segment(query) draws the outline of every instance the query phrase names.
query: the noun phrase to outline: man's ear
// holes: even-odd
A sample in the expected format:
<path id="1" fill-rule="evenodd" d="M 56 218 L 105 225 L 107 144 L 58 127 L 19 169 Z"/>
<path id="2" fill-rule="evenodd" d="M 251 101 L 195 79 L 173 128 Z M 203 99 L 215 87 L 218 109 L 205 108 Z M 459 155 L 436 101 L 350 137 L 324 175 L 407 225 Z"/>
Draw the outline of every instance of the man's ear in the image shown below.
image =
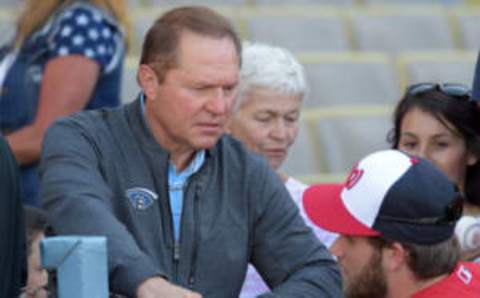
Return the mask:
<path id="1" fill-rule="evenodd" d="M 138 75 L 138 81 L 141 87 L 145 94 L 146 98 L 151 99 L 155 99 L 157 96 L 158 89 L 159 85 L 158 78 L 155 72 L 149 65 L 145 64 L 141 64 L 139 67 L 137 77 Z"/>
<path id="2" fill-rule="evenodd" d="M 408 266 L 408 262 L 409 254 L 408 250 L 406 250 L 404 246 L 397 242 L 392 242 L 391 246 L 383 248 L 383 255 L 384 265 L 387 270 L 391 271 L 398 271 Z"/>

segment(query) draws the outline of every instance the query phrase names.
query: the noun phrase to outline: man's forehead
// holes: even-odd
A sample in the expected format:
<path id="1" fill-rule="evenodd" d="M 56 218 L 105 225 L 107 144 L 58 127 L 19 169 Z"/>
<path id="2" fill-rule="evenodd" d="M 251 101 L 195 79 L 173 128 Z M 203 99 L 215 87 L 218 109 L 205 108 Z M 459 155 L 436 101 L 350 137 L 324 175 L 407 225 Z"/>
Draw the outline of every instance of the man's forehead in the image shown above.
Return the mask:
<path id="1" fill-rule="evenodd" d="M 177 50 L 177 64 L 186 63 L 191 60 L 200 60 L 215 57 L 227 57 L 239 64 L 240 54 L 231 36 L 216 37 L 197 33 L 187 30 L 183 30 L 180 34 Z"/>

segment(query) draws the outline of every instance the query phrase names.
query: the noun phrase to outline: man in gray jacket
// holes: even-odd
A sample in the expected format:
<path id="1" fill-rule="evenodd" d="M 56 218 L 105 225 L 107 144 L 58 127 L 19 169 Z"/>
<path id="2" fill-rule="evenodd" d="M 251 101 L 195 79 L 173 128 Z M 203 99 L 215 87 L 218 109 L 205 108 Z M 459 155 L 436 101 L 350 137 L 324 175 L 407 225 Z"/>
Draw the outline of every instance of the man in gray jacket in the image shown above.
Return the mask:
<path id="1" fill-rule="evenodd" d="M 238 37 L 226 19 L 207 8 L 185 7 L 169 11 L 154 23 L 146 35 L 137 77 L 143 90 L 137 101 L 120 108 L 81 113 L 57 122 L 49 131 L 45 140 L 42 161 L 43 205 L 51 213 L 53 227 L 61 234 L 81 234 L 104 235 L 108 238 L 110 290 L 124 295 L 142 297 L 238 297 L 248 263 L 252 263 L 273 290 L 263 297 L 342 297 L 340 275 L 336 264 L 328 252 L 305 225 L 282 182 L 263 159 L 250 153 L 239 143 L 223 134 L 235 97 L 240 65 L 241 44 Z"/>

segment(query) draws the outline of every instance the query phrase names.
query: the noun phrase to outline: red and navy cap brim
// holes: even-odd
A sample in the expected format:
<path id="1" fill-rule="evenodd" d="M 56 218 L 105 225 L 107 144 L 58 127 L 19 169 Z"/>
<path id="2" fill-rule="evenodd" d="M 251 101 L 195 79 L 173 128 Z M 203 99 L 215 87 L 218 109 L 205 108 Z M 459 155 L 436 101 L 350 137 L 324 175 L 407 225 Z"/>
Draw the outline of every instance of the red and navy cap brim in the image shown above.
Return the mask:
<path id="1" fill-rule="evenodd" d="M 378 236 L 382 234 L 377 231 L 372 229 L 355 218 L 346 208 L 341 198 L 341 193 L 343 189 L 343 184 L 320 184 L 309 187 L 303 194 L 303 202 L 306 214 L 316 225 L 326 230 L 344 235 L 357 236 Z"/>

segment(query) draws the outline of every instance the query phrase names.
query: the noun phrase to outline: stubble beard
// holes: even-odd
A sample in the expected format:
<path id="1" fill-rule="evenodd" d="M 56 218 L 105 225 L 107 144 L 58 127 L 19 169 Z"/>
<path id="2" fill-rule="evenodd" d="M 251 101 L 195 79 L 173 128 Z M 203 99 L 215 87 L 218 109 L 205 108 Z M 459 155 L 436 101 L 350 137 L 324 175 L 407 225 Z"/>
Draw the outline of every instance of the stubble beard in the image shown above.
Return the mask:
<path id="1" fill-rule="evenodd" d="M 357 275 L 347 282 L 346 281 L 344 290 L 346 298 L 385 298 L 388 290 L 385 274 L 382 265 L 382 257 L 380 251 L 375 251 L 373 255 L 370 258 L 368 262 Z"/>

